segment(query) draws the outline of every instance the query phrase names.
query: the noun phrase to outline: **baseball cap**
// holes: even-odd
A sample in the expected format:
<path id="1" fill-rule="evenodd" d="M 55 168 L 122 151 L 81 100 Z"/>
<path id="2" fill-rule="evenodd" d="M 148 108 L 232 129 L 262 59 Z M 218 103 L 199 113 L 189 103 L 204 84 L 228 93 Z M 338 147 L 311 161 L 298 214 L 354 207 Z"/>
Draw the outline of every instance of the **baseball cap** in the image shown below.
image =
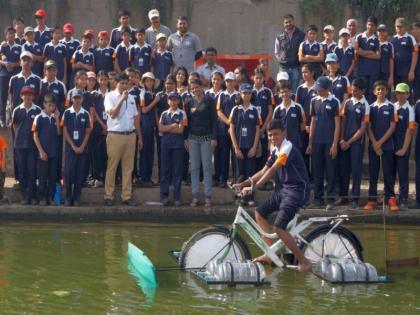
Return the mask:
<path id="1" fill-rule="evenodd" d="M 338 62 L 338 56 L 334 53 L 331 53 L 327 54 L 325 61 L 325 63 L 332 62 Z"/>
<path id="2" fill-rule="evenodd" d="M 330 89 L 332 85 L 332 83 L 330 79 L 329 79 L 325 76 L 320 76 L 316 81 L 314 88 L 317 91 Z"/>
<path id="3" fill-rule="evenodd" d="M 327 25 L 326 26 L 325 25 L 323 29 L 324 33 L 326 31 L 333 31 L 334 33 L 335 29 L 333 25 Z"/>
<path id="4" fill-rule="evenodd" d="M 241 83 L 239 90 L 240 93 L 252 93 L 252 86 L 250 84 L 246 83 L 242 84 Z"/>
<path id="5" fill-rule="evenodd" d="M 28 26 L 24 28 L 24 33 L 26 36 L 27 33 L 34 32 L 34 28 L 29 26 Z"/>
<path id="6" fill-rule="evenodd" d="M 163 33 L 158 33 L 156 36 L 156 41 L 161 40 L 159 39 L 165 38 L 166 40 L 167 36 Z"/>
<path id="7" fill-rule="evenodd" d="M 54 60 L 49 60 L 47 61 L 46 61 L 44 65 L 44 69 L 48 69 L 52 67 L 57 67 L 57 66 Z"/>
<path id="8" fill-rule="evenodd" d="M 78 97 L 82 97 L 83 95 L 83 94 L 82 90 L 78 89 L 75 89 L 73 93 L 72 94 L 72 98 Z"/>
<path id="9" fill-rule="evenodd" d="M 377 28 L 378 31 L 384 30 L 382 31 L 387 31 L 387 28 L 385 24 L 380 24 Z"/>
<path id="10" fill-rule="evenodd" d="M 170 98 L 174 98 L 181 99 L 180 95 L 176 92 L 170 92 L 168 95 L 168 99 Z"/>
<path id="11" fill-rule="evenodd" d="M 39 16 L 43 17 L 47 17 L 45 16 L 47 15 L 45 10 L 43 9 L 38 9 L 34 14 L 35 17 Z"/>
<path id="12" fill-rule="evenodd" d="M 408 84 L 404 83 L 400 83 L 396 85 L 395 92 L 400 93 L 410 93 L 410 88 Z"/>
<path id="13" fill-rule="evenodd" d="M 66 23 L 65 25 L 64 23 L 63 29 L 63 33 L 74 33 L 74 28 L 72 24 L 70 23 Z"/>
<path id="14" fill-rule="evenodd" d="M 157 9 L 154 9 L 150 10 L 148 14 L 149 20 L 150 20 L 155 17 L 160 17 L 160 14 L 158 10 Z"/>
<path id="15" fill-rule="evenodd" d="M 21 59 L 25 57 L 30 57 L 28 58 L 32 59 L 32 53 L 29 52 L 29 51 L 25 51 L 21 53 L 20 58 Z"/>
<path id="16" fill-rule="evenodd" d="M 84 36 L 89 36 L 94 37 L 95 32 L 94 31 L 93 29 L 86 29 L 84 32 Z"/>
<path id="17" fill-rule="evenodd" d="M 20 95 L 27 94 L 32 94 L 33 96 L 34 92 L 32 88 L 28 86 L 25 86 L 21 89 L 20 94 Z"/>
<path id="18" fill-rule="evenodd" d="M 235 74 L 232 72 L 228 72 L 227 74 L 226 72 L 225 78 L 226 82 L 228 80 L 232 80 L 232 81 L 236 79 Z"/>
<path id="19" fill-rule="evenodd" d="M 278 73 L 277 74 L 277 78 L 276 76 L 277 81 L 285 80 L 289 80 L 289 76 L 287 72 L 283 71 L 282 71 Z"/>
<path id="20" fill-rule="evenodd" d="M 350 35 L 350 31 L 346 28 L 342 28 L 341 30 L 340 28 L 339 35 L 339 36 L 346 35 Z"/>
<path id="21" fill-rule="evenodd" d="M 88 72 L 87 73 L 87 78 L 89 79 L 90 78 L 94 78 L 96 81 L 96 74 L 94 72 L 90 71 Z"/>
<path id="22" fill-rule="evenodd" d="M 101 31 L 98 33 L 98 37 L 109 37 L 109 33 L 108 32 L 104 30 L 105 31 Z"/>

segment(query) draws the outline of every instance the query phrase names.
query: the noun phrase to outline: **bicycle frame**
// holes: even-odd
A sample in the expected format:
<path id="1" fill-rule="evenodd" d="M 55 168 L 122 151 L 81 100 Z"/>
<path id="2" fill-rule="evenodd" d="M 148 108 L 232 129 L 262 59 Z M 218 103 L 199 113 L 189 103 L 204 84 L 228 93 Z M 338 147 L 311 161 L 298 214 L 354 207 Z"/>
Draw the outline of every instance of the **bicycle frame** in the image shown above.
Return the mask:
<path id="1" fill-rule="evenodd" d="M 232 239 L 237 231 L 237 226 L 241 227 L 250 237 L 255 243 L 272 261 L 277 267 L 284 267 L 284 263 L 276 253 L 280 251 L 285 250 L 286 246 L 276 233 L 268 233 L 263 230 L 247 212 L 242 206 L 239 206 L 233 224 L 232 223 L 233 229 Z M 334 224 L 326 235 L 327 236 L 338 226 L 344 221 L 349 219 L 347 215 L 340 215 L 333 217 L 312 217 L 297 224 L 298 218 L 301 216 L 297 213 L 294 218 L 288 223 L 287 230 L 293 238 L 297 239 L 308 245 L 304 237 L 299 234 L 314 223 L 328 222 L 329 221 Z M 275 240 L 277 240 L 270 246 L 264 241 L 263 237 Z"/>

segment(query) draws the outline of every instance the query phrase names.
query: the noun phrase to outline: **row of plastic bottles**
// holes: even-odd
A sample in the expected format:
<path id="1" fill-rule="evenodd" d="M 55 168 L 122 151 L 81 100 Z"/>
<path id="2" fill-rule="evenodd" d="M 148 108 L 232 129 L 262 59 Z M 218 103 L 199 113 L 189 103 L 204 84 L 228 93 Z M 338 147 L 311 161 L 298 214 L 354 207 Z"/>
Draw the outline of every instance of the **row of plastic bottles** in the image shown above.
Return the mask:
<path id="1" fill-rule="evenodd" d="M 255 263 L 248 260 L 246 261 L 221 261 L 220 259 L 216 259 L 211 261 L 207 266 L 206 275 L 206 280 L 225 282 L 243 282 L 258 283 L 263 281 L 266 276 L 264 266 L 260 263 Z"/>
<path id="2" fill-rule="evenodd" d="M 347 259 L 339 261 L 335 261 L 325 258 L 316 264 L 314 268 L 314 272 L 320 276 L 328 281 L 333 282 L 376 282 L 381 280 L 377 273 L 376 268 L 372 265 L 368 263 L 365 263 L 357 259 Z"/>

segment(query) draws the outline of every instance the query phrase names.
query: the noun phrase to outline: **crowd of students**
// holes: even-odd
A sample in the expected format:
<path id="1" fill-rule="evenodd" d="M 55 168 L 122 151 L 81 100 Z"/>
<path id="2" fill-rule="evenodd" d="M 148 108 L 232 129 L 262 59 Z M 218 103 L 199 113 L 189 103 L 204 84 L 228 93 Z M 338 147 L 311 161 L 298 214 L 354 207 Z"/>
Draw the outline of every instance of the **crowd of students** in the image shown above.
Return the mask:
<path id="1" fill-rule="evenodd" d="M 299 46 L 298 56 L 303 84 L 293 89 L 287 72 L 279 72 L 275 80 L 271 78 L 267 60 L 262 60 L 250 77 L 244 67 L 237 67 L 234 72 L 227 72 L 215 63 L 217 50 L 209 47 L 205 52 L 206 64 L 189 73 L 182 64 L 175 67 L 174 56 L 167 41 L 169 30 L 155 34 L 153 43 L 146 43 L 146 29 L 133 29 L 129 23 L 130 12 L 122 10 L 119 14 L 121 25 L 110 33 L 101 30 L 96 38 L 93 30 L 86 30 L 79 41 L 73 38 L 74 28 L 69 22 L 62 27 L 49 28 L 45 25 L 46 13 L 41 9 L 35 13 L 37 28 L 25 27 L 21 18 L 14 19 L 14 26 L 6 29 L 5 39 L 0 48 L 0 122 L 2 126 L 11 125 L 16 179 L 19 183 L 23 204 L 51 204 L 58 183 L 64 183 L 66 206 L 79 205 L 83 185 L 102 186 L 107 172 L 107 134 L 110 114 L 106 107 L 106 95 L 115 90 L 120 80 L 126 80 L 128 93 L 134 97 L 140 115 L 141 145 L 134 157 L 133 183 L 143 187 L 155 186 L 152 178 L 157 177 L 160 183 L 162 204 L 169 205 L 169 184 L 174 185 L 174 205 L 181 206 L 181 182 L 189 183 L 189 166 L 191 161 L 192 206 L 198 206 L 198 182 L 203 176 L 205 187 L 205 206 L 211 206 L 211 186 L 227 187 L 227 181 L 241 182 L 263 167 L 271 153 L 266 129 L 272 119 L 281 120 L 286 127 L 288 140 L 301 152 L 314 185 L 314 206 L 331 209 L 335 206 L 349 204 L 353 210 L 359 207 L 363 155 L 367 137 L 369 162 L 369 201 L 363 208 L 370 211 L 376 207 L 378 176 L 382 166 L 385 187 L 384 196 L 391 212 L 410 206 L 420 207 L 420 149 L 415 151 L 417 200 L 408 206 L 409 164 L 411 143 L 420 115 L 420 103 L 414 104 L 419 95 L 420 68 L 417 60 L 420 23 L 412 24 L 413 36 L 407 33 L 405 19 L 396 19 L 396 35 L 391 38 L 386 25 L 379 25 L 375 17 L 368 17 L 365 32 L 353 36 L 346 27 L 339 31 L 339 43 L 334 42 L 335 30 L 330 24 L 323 28 L 324 42 L 317 42 L 318 28 L 311 24 L 307 29 L 306 38 Z M 0 186 L 4 180 L 6 140 L 0 139 L 1 165 Z M 155 143 L 157 151 L 158 174 L 153 174 Z M 397 199 L 393 187 L 398 176 L 399 194 Z M 336 189 L 340 197 L 336 201 Z M 350 178 L 352 188 L 349 196 Z M 420 143 L 416 137 L 416 148 Z"/>

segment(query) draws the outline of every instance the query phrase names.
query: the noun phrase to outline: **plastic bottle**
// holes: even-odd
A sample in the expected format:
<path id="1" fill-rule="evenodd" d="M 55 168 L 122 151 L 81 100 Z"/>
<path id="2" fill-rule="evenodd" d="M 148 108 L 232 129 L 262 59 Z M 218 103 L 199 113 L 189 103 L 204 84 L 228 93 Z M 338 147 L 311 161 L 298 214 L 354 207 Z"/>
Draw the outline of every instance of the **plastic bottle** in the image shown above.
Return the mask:
<path id="1" fill-rule="evenodd" d="M 55 192 L 53 199 L 53 200 L 56 205 L 60 205 L 61 203 L 61 185 L 58 183 L 56 183 Z"/>
<path id="2" fill-rule="evenodd" d="M 259 263 L 252 263 L 251 261 L 241 262 L 211 262 L 207 268 L 210 275 L 214 269 L 214 274 L 215 278 L 219 281 L 230 282 L 261 282 L 265 277 L 265 271 L 263 266 Z"/>

